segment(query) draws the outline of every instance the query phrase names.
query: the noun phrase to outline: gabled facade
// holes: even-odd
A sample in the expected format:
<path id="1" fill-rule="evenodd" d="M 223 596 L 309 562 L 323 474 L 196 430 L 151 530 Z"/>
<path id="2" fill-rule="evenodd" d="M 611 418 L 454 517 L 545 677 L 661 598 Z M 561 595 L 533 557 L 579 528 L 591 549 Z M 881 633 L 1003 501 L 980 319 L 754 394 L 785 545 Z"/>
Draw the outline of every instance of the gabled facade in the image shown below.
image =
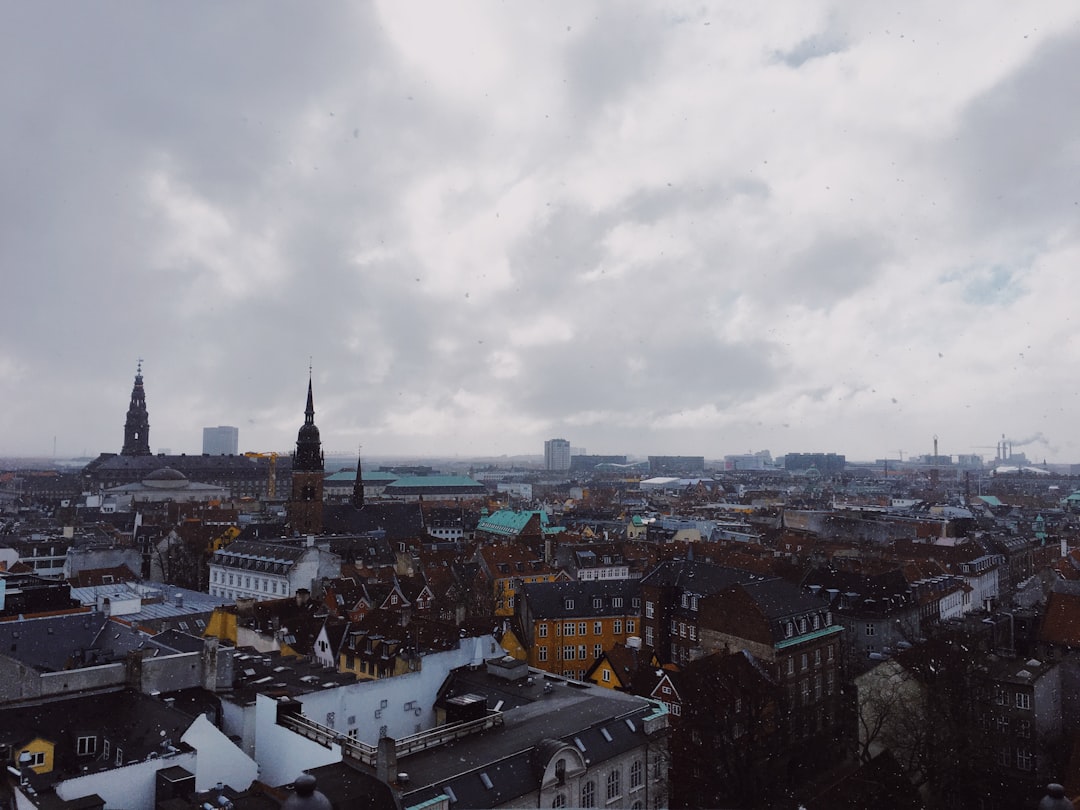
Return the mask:
<path id="1" fill-rule="evenodd" d="M 755 579 L 755 575 L 749 572 L 692 560 L 675 559 L 662 562 L 640 580 L 643 611 L 641 622 L 644 632 L 643 642 L 645 646 L 653 648 L 662 661 L 684 664 L 700 653 L 699 608 L 701 599 L 739 582 L 747 582 Z"/>
<path id="2" fill-rule="evenodd" d="M 784 748 L 792 763 L 802 768 L 828 765 L 837 754 L 838 741 L 843 738 L 840 691 L 841 654 L 843 628 L 835 622 L 832 613 L 822 600 L 783 580 L 771 579 L 738 584 L 703 599 L 700 606 L 701 648 L 707 652 L 746 652 L 759 662 L 764 672 L 779 688 Z"/>
<path id="3" fill-rule="evenodd" d="M 478 574 L 482 583 L 486 583 L 490 590 L 494 615 L 509 616 L 514 615 L 517 594 L 521 585 L 542 582 L 570 581 L 569 575 L 564 571 L 549 565 L 524 546 L 508 545 L 479 546 L 474 557 L 479 566 Z"/>
<path id="4" fill-rule="evenodd" d="M 584 679 L 587 671 L 609 648 L 638 635 L 641 609 L 640 588 L 635 580 L 535 583 L 524 584 L 516 604 L 515 623 L 530 666 L 576 679 Z"/>

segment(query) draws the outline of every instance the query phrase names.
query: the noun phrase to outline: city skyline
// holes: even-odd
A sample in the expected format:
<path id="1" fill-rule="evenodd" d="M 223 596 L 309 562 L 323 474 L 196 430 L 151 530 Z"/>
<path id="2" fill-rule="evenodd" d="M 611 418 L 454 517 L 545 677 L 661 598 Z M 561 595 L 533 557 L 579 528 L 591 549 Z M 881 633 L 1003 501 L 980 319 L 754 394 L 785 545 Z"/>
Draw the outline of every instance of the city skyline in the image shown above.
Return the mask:
<path id="1" fill-rule="evenodd" d="M 119 452 L 133 372 L 143 357 L 152 450 L 198 453 L 204 425 L 237 426 L 241 452 L 288 448 L 302 417 L 309 367 L 325 446 L 382 457 L 541 455 L 544 440 L 559 436 L 594 453 L 703 454 L 838 452 L 857 460 L 929 454 L 937 435 L 942 454 L 992 456 L 1003 435 L 1034 462 L 1080 462 L 1072 373 L 1080 358 L 1070 307 L 1080 292 L 1073 266 L 1080 253 L 1080 111 L 1080 8 L 1066 2 L 870 7 L 824 1 L 775 5 L 559 3 L 520 10 L 481 1 L 458 6 L 403 2 L 321 7 L 185 5 L 106 8 L 20 3 L 0 10 L 0 64 L 10 125 L 0 136 L 7 155 L 0 187 L 0 258 L 9 306 L 0 327 L 0 454 L 48 458 Z"/>

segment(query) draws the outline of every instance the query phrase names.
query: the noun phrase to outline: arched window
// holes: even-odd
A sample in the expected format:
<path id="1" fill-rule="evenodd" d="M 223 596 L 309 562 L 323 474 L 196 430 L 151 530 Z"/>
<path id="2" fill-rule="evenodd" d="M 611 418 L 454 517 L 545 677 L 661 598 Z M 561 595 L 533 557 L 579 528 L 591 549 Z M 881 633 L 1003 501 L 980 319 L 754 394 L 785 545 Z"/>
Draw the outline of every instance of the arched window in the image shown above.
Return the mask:
<path id="1" fill-rule="evenodd" d="M 635 760 L 631 765 L 629 772 L 630 786 L 631 790 L 642 786 L 643 782 L 643 767 L 640 760 Z"/>
<path id="2" fill-rule="evenodd" d="M 566 796 L 560 793 L 555 796 L 552 802 L 551 808 L 562 808 L 566 807 Z"/>
<path id="3" fill-rule="evenodd" d="M 565 781 L 566 771 L 566 763 L 565 759 L 560 757 L 556 762 L 555 767 L 555 776 L 558 783 L 562 785 Z"/>
<path id="4" fill-rule="evenodd" d="M 610 801 L 618 797 L 621 792 L 621 788 L 620 771 L 616 770 L 612 770 L 607 776 L 606 785 L 606 799 Z"/>
<path id="5" fill-rule="evenodd" d="M 594 782 L 590 780 L 585 782 L 582 786 L 581 793 L 581 808 L 594 808 L 596 805 L 596 786 Z"/>

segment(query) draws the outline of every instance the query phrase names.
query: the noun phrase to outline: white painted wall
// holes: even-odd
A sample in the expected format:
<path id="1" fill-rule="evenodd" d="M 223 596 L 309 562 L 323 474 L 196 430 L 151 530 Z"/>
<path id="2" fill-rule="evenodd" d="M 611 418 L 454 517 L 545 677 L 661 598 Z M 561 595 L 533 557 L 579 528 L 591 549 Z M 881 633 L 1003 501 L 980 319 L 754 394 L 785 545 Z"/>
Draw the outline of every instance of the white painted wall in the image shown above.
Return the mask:
<path id="1" fill-rule="evenodd" d="M 159 769 L 180 766 L 192 772 L 196 771 L 196 752 L 182 752 L 173 755 L 147 760 L 70 779 L 57 784 L 56 793 L 61 799 L 70 800 L 96 794 L 104 800 L 106 810 L 150 810 L 155 806 L 156 774 Z"/>
<path id="2" fill-rule="evenodd" d="M 433 705 L 439 690 L 451 670 L 463 666 L 477 666 L 487 659 L 504 655 L 505 651 L 490 634 L 480 637 L 463 639 L 458 649 L 423 656 L 422 670 L 379 680 L 363 681 L 298 697 L 308 718 L 346 735 L 355 728 L 357 740 L 377 746 L 381 727 L 386 725 L 386 734 L 397 739 L 417 733 L 417 725 L 424 732 L 436 725 Z M 407 710 L 404 704 L 412 704 Z"/>
<path id="3" fill-rule="evenodd" d="M 205 715 L 200 715 L 182 736 L 181 740 L 196 749 L 198 754 L 196 774 L 196 791 L 210 790 L 220 781 L 238 790 L 245 790 L 258 776 L 258 766 L 254 759 L 246 754 L 211 722 Z"/>
<path id="4" fill-rule="evenodd" d="M 336 745 L 327 748 L 277 724 L 277 700 L 259 694 L 255 706 L 255 741 L 260 781 L 272 785 L 279 785 L 291 782 L 303 771 L 329 764 L 340 762 L 342 758 L 340 746 Z"/>

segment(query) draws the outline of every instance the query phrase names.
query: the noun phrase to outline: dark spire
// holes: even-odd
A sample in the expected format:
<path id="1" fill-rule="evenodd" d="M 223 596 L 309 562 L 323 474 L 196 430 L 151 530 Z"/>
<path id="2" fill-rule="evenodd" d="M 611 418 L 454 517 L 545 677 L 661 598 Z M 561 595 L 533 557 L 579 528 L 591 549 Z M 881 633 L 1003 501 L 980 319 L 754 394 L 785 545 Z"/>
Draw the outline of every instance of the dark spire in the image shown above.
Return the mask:
<path id="1" fill-rule="evenodd" d="M 125 423 L 124 436 L 124 443 L 120 455 L 131 456 L 150 455 L 149 436 L 149 421 L 142 375 L 140 358 L 138 365 Z"/>
<path id="2" fill-rule="evenodd" d="M 358 459 L 351 503 L 355 508 L 362 508 L 364 504 L 364 486 L 362 474 L 362 461 L 358 453 Z"/>
<path id="3" fill-rule="evenodd" d="M 313 400 L 312 381 L 309 374 L 309 384 L 307 394 L 307 401 L 305 413 L 305 425 L 314 425 L 314 411 Z"/>
<path id="4" fill-rule="evenodd" d="M 324 461 L 319 430 L 314 422 L 314 412 L 312 383 L 309 371 L 309 382 L 304 424 L 299 430 L 293 462 L 293 471 L 324 471 Z"/>

